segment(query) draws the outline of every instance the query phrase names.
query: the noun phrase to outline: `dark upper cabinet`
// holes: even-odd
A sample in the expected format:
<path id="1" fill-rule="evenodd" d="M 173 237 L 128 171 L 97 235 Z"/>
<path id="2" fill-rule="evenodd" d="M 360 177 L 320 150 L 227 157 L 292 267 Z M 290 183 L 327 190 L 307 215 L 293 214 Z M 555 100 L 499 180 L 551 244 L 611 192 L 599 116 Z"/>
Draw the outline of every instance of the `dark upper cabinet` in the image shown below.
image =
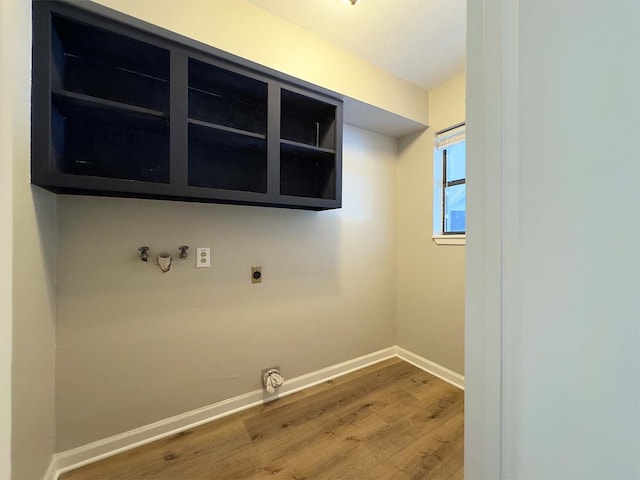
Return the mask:
<path id="1" fill-rule="evenodd" d="M 341 207 L 342 102 L 323 90 L 178 35 L 96 5 L 77 6 L 65 1 L 37 1 L 33 1 L 32 173 L 32 183 L 59 193 L 83 194 L 258 205 L 319 210 Z"/>

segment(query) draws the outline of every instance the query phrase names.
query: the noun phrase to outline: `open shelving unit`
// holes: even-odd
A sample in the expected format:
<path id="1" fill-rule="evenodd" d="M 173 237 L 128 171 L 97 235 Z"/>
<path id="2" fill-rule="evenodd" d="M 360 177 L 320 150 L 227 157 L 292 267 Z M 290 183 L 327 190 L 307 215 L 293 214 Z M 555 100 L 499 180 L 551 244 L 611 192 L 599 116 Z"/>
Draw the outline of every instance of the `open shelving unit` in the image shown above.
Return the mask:
<path id="1" fill-rule="evenodd" d="M 341 207 L 341 166 L 342 102 L 327 92 L 239 58 L 92 3 L 78 5 L 67 0 L 49 1 L 33 1 L 32 183 L 62 193 L 139 197 L 324 210 Z"/>

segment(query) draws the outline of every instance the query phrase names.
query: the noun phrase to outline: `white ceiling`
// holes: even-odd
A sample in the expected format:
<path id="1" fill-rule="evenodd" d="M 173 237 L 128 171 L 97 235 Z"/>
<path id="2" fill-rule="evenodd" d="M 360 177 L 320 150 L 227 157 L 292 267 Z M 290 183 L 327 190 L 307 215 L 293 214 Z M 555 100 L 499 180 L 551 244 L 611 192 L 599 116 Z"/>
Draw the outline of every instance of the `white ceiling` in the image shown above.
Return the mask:
<path id="1" fill-rule="evenodd" d="M 465 60 L 466 0 L 360 0 L 354 7 L 341 0 L 247 0 L 252 4 L 318 35 L 328 41 L 356 54 L 361 57 L 394 74 L 426 89 L 430 89 L 443 83 L 464 70 Z"/>

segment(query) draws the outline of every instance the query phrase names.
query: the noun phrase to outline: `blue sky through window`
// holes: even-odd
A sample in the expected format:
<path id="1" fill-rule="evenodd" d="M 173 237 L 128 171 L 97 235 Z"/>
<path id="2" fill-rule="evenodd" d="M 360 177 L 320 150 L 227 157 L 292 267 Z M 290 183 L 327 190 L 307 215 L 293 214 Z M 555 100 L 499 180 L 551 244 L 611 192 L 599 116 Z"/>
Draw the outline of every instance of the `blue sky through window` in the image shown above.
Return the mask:
<path id="1" fill-rule="evenodd" d="M 466 184 L 445 186 L 444 199 L 444 215 L 445 219 L 444 228 L 444 233 L 459 232 L 465 232 L 466 226 Z M 463 141 L 446 147 L 446 182 L 451 182 L 459 180 L 464 180 L 466 176 L 466 142 Z"/>
<path id="2" fill-rule="evenodd" d="M 466 177 L 465 145 L 465 142 L 461 142 L 447 147 L 447 167 L 446 165 L 447 176 L 446 181 L 450 181 L 462 179 Z"/>

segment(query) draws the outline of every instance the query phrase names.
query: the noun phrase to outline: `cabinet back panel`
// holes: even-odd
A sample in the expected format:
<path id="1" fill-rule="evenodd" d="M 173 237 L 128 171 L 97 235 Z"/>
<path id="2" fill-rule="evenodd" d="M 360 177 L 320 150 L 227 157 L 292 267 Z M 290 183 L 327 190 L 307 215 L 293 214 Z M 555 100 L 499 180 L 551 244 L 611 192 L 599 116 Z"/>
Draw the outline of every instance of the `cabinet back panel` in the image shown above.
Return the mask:
<path id="1" fill-rule="evenodd" d="M 305 144 L 330 149 L 335 149 L 335 124 L 333 120 L 321 122 L 314 118 L 305 117 L 282 113 L 281 138 Z"/>
<path id="2" fill-rule="evenodd" d="M 264 135 L 267 129 L 267 112 L 266 105 L 262 104 L 249 103 L 245 100 L 189 88 L 189 117 L 193 119 L 234 128 Z"/>
<path id="3" fill-rule="evenodd" d="M 280 193 L 284 195 L 326 199 L 336 199 L 336 173 L 334 156 L 330 154 L 317 153 L 302 155 L 294 151 L 288 151 L 282 150 L 281 157 Z"/>
<path id="4" fill-rule="evenodd" d="M 324 148 L 336 149 L 335 124 L 336 107 L 332 105 L 283 89 L 281 95 L 281 138 Z"/>
<path id="5" fill-rule="evenodd" d="M 145 129 L 141 126 L 135 129 L 129 129 L 117 122 L 105 122 L 96 115 L 77 116 L 65 118 L 54 107 L 52 128 L 54 140 L 53 144 L 54 152 L 59 171 L 70 174 L 94 176 L 162 183 L 169 183 L 169 138 L 168 127 L 160 125 L 153 129 Z"/>
<path id="6" fill-rule="evenodd" d="M 189 87 L 224 96 L 235 98 L 239 101 L 246 103 L 261 105 L 266 107 L 267 99 L 267 84 L 259 80 L 236 73 L 217 66 L 198 61 L 199 60 L 189 59 Z"/>
<path id="7" fill-rule="evenodd" d="M 169 84 L 166 80 L 132 71 L 115 67 L 84 57 L 85 58 L 66 54 L 64 62 L 64 71 L 62 88 L 69 91 L 160 111 L 169 114 Z"/>
<path id="8" fill-rule="evenodd" d="M 221 132 L 191 124 L 189 130 L 189 185 L 203 187 L 263 193 L 267 192 L 267 159 L 266 140 L 247 137 L 241 135 L 225 132 Z"/>
<path id="9" fill-rule="evenodd" d="M 113 67 L 140 73 L 169 81 L 169 52 L 162 48 L 98 28 L 89 26 L 54 14 L 52 18 L 52 26 L 53 34 L 58 36 L 63 46 L 64 55 L 69 55 L 99 59 L 101 63 Z"/>
<path id="10" fill-rule="evenodd" d="M 230 149 L 219 150 L 213 150 L 203 145 L 190 144 L 189 165 L 189 185 L 201 187 L 262 193 L 266 193 L 267 189 L 266 160 L 266 150 L 247 153 Z"/>

